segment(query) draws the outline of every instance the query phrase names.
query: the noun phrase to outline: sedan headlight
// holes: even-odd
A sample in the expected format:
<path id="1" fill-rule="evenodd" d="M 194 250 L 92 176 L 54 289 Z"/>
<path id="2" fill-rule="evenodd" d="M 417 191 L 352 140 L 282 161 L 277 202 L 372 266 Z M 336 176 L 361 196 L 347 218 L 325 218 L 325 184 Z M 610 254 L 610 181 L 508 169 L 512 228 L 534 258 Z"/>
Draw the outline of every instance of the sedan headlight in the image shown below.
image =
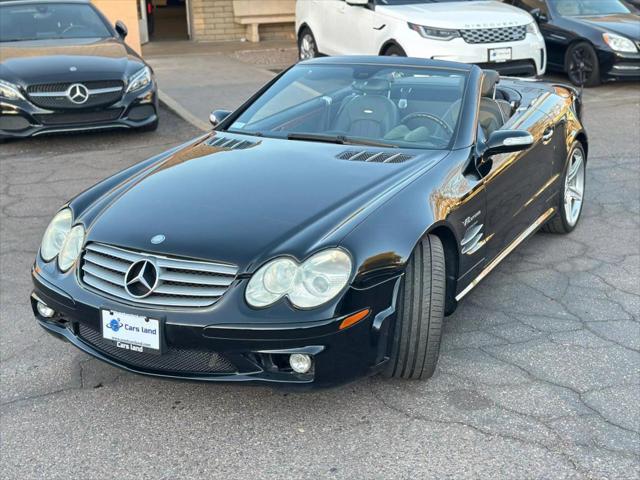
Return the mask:
<path id="1" fill-rule="evenodd" d="M 151 75 L 151 71 L 149 67 L 146 66 L 131 76 L 128 81 L 129 85 L 127 89 L 127 93 L 137 91 L 145 87 L 150 84 L 152 80 Z"/>
<path id="2" fill-rule="evenodd" d="M 421 35 L 422 37 L 437 40 L 448 41 L 461 36 L 458 30 L 444 29 L 432 27 L 425 26 L 414 24 L 409 22 L 408 25 L 410 29 L 415 31 Z"/>
<path id="3" fill-rule="evenodd" d="M 12 100 L 24 100 L 24 97 L 20 91 L 18 86 L 4 80 L 0 80 L 0 98 L 4 98 Z"/>
<path id="4" fill-rule="evenodd" d="M 616 34 L 610 33 L 603 33 L 603 39 L 612 50 L 620 52 L 634 53 L 638 51 L 633 41 L 625 37 Z"/>
<path id="5" fill-rule="evenodd" d="M 72 228 L 67 236 L 61 251 L 58 257 L 58 267 L 64 272 L 70 269 L 73 264 L 74 264 L 80 255 L 85 237 L 85 228 L 81 225 L 77 225 Z"/>
<path id="6" fill-rule="evenodd" d="M 43 259 L 48 262 L 54 259 L 60 252 L 71 229 L 73 217 L 72 211 L 67 207 L 56 214 L 50 223 L 46 230 L 42 240 L 40 252 Z"/>
<path id="7" fill-rule="evenodd" d="M 350 256 L 344 251 L 340 249 L 328 249 L 315 254 L 301 264 L 290 258 L 283 257 L 272 260 L 259 269 L 252 277 L 248 283 L 245 295 L 248 304 L 254 307 L 266 307 L 286 296 L 295 307 L 303 309 L 313 308 L 321 305 L 336 297 L 347 284 L 351 275 L 352 265 Z"/>

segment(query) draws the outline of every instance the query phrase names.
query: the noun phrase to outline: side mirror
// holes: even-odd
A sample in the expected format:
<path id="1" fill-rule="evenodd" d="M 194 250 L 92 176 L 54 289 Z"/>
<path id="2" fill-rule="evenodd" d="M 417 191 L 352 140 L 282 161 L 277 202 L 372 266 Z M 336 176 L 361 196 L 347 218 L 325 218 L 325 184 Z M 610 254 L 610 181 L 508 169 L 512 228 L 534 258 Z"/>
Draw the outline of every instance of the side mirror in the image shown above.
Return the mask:
<path id="1" fill-rule="evenodd" d="M 483 160 L 495 155 L 499 154 L 516 152 L 525 150 L 531 147 L 534 143 L 534 138 L 528 131 L 522 130 L 497 130 L 490 134 L 488 139 L 484 143 L 479 146 L 479 155 Z"/>
<path id="2" fill-rule="evenodd" d="M 115 24 L 115 29 L 119 36 L 124 40 L 128 34 L 128 30 L 126 26 L 122 21 L 118 20 Z"/>
<path id="3" fill-rule="evenodd" d="M 368 5 L 369 1 L 370 0 L 346 0 L 346 2 L 348 5 L 355 6 L 364 6 Z"/>
<path id="4" fill-rule="evenodd" d="M 546 14 L 542 12 L 539 8 L 536 8 L 532 10 L 531 9 L 530 13 L 536 22 L 541 23 L 545 23 L 549 20 Z"/>
<path id="5" fill-rule="evenodd" d="M 209 120 L 213 127 L 214 128 L 215 128 L 227 117 L 231 114 L 231 112 L 226 110 L 214 110 L 210 115 Z"/>

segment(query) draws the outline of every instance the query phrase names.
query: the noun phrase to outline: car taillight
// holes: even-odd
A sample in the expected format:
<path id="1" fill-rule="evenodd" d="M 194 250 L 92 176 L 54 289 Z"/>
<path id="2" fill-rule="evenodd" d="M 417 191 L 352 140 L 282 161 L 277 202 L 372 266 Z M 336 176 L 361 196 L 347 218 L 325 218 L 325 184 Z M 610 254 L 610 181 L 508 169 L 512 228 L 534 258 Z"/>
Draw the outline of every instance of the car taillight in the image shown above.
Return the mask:
<path id="1" fill-rule="evenodd" d="M 149 15 L 152 14 L 152 5 L 149 1 L 147 4 L 147 12 Z"/>

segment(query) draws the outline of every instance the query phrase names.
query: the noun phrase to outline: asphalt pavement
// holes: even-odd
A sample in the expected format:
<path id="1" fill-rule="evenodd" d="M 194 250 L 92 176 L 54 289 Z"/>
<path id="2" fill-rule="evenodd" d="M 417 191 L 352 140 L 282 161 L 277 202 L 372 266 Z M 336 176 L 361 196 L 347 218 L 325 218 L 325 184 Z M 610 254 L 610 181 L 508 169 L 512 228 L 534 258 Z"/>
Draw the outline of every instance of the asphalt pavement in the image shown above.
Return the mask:
<path id="1" fill-rule="evenodd" d="M 374 377 L 334 389 L 293 394 L 270 388 L 171 382 L 134 375 L 104 364 L 51 337 L 36 325 L 29 307 L 30 267 L 49 219 L 67 199 L 106 176 L 199 134 L 199 130 L 163 109 L 159 129 L 156 133 L 108 133 L 39 138 L 0 145 L 0 427 L 1 479 L 278 478 L 384 479 L 445 478 L 587 478 L 634 479 L 640 474 L 640 88 L 629 85 L 614 85 L 586 91 L 586 122 L 590 136 L 586 202 L 582 222 L 570 236 L 536 234 L 504 262 L 462 302 L 458 311 L 446 319 L 441 358 L 435 376 L 427 382 L 392 381 Z"/>

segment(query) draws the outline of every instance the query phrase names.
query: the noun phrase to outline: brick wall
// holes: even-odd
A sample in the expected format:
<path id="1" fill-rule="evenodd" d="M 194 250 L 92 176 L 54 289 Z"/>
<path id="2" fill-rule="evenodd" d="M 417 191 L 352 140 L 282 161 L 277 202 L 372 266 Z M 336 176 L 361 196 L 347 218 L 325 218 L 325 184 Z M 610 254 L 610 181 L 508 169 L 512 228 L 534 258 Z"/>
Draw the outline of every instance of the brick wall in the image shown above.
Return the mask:
<path id="1" fill-rule="evenodd" d="M 232 0 L 190 0 L 192 20 L 192 38 L 197 41 L 224 41 L 239 40 L 245 37 L 246 27 L 235 22 L 234 17 Z M 292 22 L 285 24 L 267 24 L 259 26 L 262 40 L 293 38 L 294 26 Z"/>

